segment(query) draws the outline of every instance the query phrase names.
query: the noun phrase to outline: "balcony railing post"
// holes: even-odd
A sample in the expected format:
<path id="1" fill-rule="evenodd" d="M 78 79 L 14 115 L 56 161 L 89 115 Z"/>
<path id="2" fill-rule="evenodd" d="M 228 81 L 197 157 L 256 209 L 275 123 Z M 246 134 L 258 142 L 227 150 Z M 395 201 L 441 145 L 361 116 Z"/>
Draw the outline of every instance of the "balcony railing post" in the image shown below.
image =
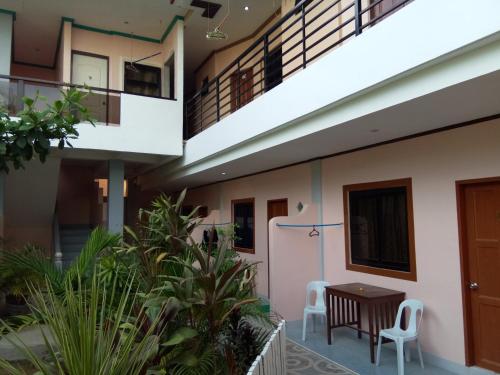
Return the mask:
<path id="1" fill-rule="evenodd" d="M 221 121 L 220 120 L 220 81 L 219 77 L 217 77 L 216 82 L 216 102 L 217 118 L 217 122 Z"/>
<path id="2" fill-rule="evenodd" d="M 17 94 L 15 108 L 16 108 L 16 112 L 20 112 L 24 109 L 24 105 L 23 98 L 25 95 L 25 84 L 24 80 L 18 80 L 17 83 Z"/>
<path id="3" fill-rule="evenodd" d="M 237 76 L 236 74 L 237 79 L 236 99 L 236 106 L 235 110 L 240 108 L 241 98 L 241 94 L 240 90 L 241 84 L 241 77 L 240 62 L 240 58 L 238 58 L 237 65 Z"/>
<path id="4" fill-rule="evenodd" d="M 302 10 L 301 14 L 302 22 L 302 45 L 303 53 L 302 51 L 303 59 L 303 68 L 305 69 L 307 64 L 306 47 L 306 18 L 305 5 L 305 1 L 302 5 Z"/>
<path id="5" fill-rule="evenodd" d="M 203 95 L 200 95 L 200 133 L 203 129 Z"/>
<path id="6" fill-rule="evenodd" d="M 362 7 L 361 0 L 354 0 L 355 20 L 355 34 L 359 36 L 362 32 Z"/>

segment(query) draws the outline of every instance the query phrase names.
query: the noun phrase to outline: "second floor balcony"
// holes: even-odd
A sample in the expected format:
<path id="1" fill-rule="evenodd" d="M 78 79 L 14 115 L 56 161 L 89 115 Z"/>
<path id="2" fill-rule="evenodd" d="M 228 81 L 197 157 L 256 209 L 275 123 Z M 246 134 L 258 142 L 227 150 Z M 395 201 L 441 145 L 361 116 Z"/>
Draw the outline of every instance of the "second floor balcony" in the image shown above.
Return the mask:
<path id="1" fill-rule="evenodd" d="M 185 127 L 185 137 L 189 139 L 233 113 L 280 84 L 298 72 L 306 68 L 326 53 L 338 47 L 377 24 L 407 4 L 411 0 L 302 0 L 295 3 L 277 22 L 272 25 L 243 52 L 212 79 L 203 81 L 200 89 L 191 97 L 186 100 Z M 307 88 L 311 92 L 295 93 L 299 96 L 312 94 L 314 88 Z"/>
<path id="2" fill-rule="evenodd" d="M 10 116 L 14 117 L 25 108 L 23 97 L 36 98 L 35 107 L 42 111 L 49 105 L 62 98 L 63 92 L 72 87 L 87 93 L 81 103 L 89 110 L 94 125 L 83 123 L 77 125 L 80 136 L 72 142 L 76 151 L 81 150 L 142 154 L 162 158 L 182 155 L 182 103 L 174 99 L 129 93 L 117 90 L 105 89 L 23 77 L 0 75 L 0 107 L 6 108 Z"/>

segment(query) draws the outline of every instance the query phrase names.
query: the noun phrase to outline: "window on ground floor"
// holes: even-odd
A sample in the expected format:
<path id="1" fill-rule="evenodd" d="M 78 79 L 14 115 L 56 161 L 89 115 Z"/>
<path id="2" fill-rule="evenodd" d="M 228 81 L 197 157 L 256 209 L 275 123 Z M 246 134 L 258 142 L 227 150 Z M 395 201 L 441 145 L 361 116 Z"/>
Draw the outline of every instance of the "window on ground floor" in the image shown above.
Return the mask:
<path id="1" fill-rule="evenodd" d="M 344 195 L 346 243 L 346 268 L 350 270 L 411 280 L 416 280 L 413 219 L 412 204 L 411 179 L 402 179 L 387 181 L 344 186 Z"/>
<path id="2" fill-rule="evenodd" d="M 250 253 L 254 253 L 255 231 L 255 219 L 254 198 L 246 198 L 248 199 L 232 200 L 232 219 L 235 226 L 235 235 L 234 246 L 237 251 Z"/>

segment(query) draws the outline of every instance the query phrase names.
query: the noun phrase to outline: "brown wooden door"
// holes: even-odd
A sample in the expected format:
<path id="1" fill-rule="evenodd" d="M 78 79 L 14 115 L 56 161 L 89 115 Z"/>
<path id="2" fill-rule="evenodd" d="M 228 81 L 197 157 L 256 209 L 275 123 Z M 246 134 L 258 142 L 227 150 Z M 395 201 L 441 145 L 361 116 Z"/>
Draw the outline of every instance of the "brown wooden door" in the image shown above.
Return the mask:
<path id="1" fill-rule="evenodd" d="M 268 200 L 267 205 L 267 209 L 268 223 L 272 218 L 280 216 L 288 216 L 288 201 L 286 198 L 284 199 Z M 270 296 L 270 278 L 269 255 L 269 232 L 268 235 L 268 290 L 268 296 Z"/>
<path id="2" fill-rule="evenodd" d="M 468 336 L 469 354 L 473 364 L 498 372 L 500 371 L 500 182 L 470 185 L 464 187 L 466 249 L 464 254 L 465 268 L 464 276 L 466 296 L 469 307 L 469 318 Z"/>
<path id="3" fill-rule="evenodd" d="M 252 101 L 253 97 L 253 72 L 251 68 L 246 70 L 234 73 L 231 77 L 231 112 L 233 112 L 247 104 Z"/>

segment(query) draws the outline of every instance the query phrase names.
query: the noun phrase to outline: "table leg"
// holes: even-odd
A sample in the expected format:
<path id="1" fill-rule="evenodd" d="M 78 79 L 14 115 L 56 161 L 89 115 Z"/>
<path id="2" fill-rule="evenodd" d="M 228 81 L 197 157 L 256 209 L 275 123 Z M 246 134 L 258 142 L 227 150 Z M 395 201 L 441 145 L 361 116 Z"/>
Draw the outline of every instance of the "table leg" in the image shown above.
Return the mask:
<path id="1" fill-rule="evenodd" d="M 373 363 L 375 362 L 374 351 L 374 343 L 373 338 L 374 340 L 373 323 L 373 307 L 371 303 L 368 303 L 368 314 L 369 334 L 370 354 L 371 362 Z"/>
<path id="2" fill-rule="evenodd" d="M 358 335 L 358 339 L 360 339 L 362 338 L 362 334 L 361 329 L 362 331 L 361 311 L 360 304 L 359 302 L 356 302 L 356 313 L 357 321 Z"/>
<path id="3" fill-rule="evenodd" d="M 332 337 L 332 331 L 331 333 L 332 327 L 332 318 L 331 320 L 332 314 L 332 308 L 333 310 L 332 301 L 333 297 L 330 293 L 326 292 L 326 304 L 327 324 L 327 339 L 328 345 L 331 345 Z"/>

